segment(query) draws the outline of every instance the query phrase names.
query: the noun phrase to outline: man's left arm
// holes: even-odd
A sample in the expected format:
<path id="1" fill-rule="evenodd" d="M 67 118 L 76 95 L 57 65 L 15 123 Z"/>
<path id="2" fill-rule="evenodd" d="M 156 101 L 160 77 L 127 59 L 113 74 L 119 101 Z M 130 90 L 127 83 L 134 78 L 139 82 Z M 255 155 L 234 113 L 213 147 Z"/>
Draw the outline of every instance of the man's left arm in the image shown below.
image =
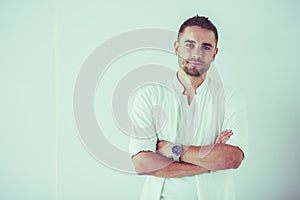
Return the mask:
<path id="1" fill-rule="evenodd" d="M 181 161 L 199 166 L 207 169 L 212 171 L 230 169 L 235 169 L 239 167 L 244 157 L 243 151 L 239 148 L 234 146 L 222 143 L 215 144 L 204 146 L 189 146 L 183 145 L 183 152 L 180 158 Z M 168 152 L 171 152 L 171 149 L 174 144 L 170 142 L 164 141 L 160 141 L 158 144 L 160 154 L 161 154 L 167 157 L 173 156 Z"/>
<path id="2" fill-rule="evenodd" d="M 242 150 L 238 147 L 226 144 L 212 144 L 214 145 L 200 146 L 183 146 L 183 154 L 181 155 L 181 159 L 184 163 L 185 162 L 200 166 L 213 171 L 218 170 L 233 169 L 237 169 L 240 165 L 244 157 Z"/>

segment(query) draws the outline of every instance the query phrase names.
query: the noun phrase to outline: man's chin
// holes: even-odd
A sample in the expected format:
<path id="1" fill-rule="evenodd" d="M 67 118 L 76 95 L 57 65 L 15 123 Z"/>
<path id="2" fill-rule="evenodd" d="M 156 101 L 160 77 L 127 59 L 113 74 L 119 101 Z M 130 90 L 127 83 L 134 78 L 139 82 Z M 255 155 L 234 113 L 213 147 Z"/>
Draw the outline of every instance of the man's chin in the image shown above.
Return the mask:
<path id="1" fill-rule="evenodd" d="M 186 72 L 187 75 L 194 77 L 201 77 L 203 75 L 199 73 L 194 73 Z"/>
<path id="2" fill-rule="evenodd" d="M 184 67 L 183 69 L 186 74 L 193 77 L 199 77 L 203 75 L 204 74 L 200 72 L 202 71 L 192 70 L 187 69 L 189 68 Z"/>

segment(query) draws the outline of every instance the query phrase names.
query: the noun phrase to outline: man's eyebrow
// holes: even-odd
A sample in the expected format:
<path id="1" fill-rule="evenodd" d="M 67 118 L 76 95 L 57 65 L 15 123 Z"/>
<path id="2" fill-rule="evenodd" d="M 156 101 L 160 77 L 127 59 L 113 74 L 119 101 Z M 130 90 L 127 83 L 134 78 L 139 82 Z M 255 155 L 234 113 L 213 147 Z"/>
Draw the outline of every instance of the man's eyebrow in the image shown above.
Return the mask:
<path id="1" fill-rule="evenodd" d="M 209 43 L 202 43 L 203 46 L 208 46 L 213 48 L 213 45 Z"/>
<path id="2" fill-rule="evenodd" d="M 197 43 L 193 40 L 185 40 L 184 43 Z"/>

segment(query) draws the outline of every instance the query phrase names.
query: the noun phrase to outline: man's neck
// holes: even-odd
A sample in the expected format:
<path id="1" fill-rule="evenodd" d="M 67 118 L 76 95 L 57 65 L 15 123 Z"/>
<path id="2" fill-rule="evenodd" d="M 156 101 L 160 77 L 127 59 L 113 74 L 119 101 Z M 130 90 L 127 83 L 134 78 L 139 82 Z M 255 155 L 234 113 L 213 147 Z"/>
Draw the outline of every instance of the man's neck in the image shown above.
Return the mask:
<path id="1" fill-rule="evenodd" d="M 185 94 L 187 95 L 196 94 L 196 91 L 199 86 L 203 83 L 206 77 L 206 74 L 201 75 L 203 76 L 195 77 L 191 76 L 187 74 L 181 69 L 180 68 L 177 74 L 178 78 L 180 82 L 183 86 L 185 88 L 184 93 Z"/>

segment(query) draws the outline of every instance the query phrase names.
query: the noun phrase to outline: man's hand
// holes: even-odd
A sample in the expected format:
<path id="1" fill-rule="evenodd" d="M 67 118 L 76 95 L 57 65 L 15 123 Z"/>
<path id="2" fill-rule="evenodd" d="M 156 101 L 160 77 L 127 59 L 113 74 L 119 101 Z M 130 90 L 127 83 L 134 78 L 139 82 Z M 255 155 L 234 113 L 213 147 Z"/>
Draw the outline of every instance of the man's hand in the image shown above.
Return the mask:
<path id="1" fill-rule="evenodd" d="M 175 144 L 172 143 L 167 141 L 162 140 L 158 142 L 157 145 L 157 153 L 164 156 L 168 158 L 172 158 L 173 157 L 171 151 L 172 148 Z"/>
<path id="2" fill-rule="evenodd" d="M 232 130 L 224 130 L 226 131 L 222 131 L 221 133 L 217 138 L 215 144 L 224 144 L 229 140 L 233 133 Z"/>

